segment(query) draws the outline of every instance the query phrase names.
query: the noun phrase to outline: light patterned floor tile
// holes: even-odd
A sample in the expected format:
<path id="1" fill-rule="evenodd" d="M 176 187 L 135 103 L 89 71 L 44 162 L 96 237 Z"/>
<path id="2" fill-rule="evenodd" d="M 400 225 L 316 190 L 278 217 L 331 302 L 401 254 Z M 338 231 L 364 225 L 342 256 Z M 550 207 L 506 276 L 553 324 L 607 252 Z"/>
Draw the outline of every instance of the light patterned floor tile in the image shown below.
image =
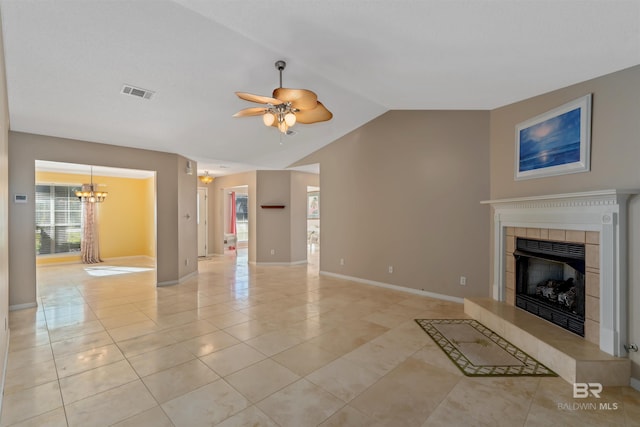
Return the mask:
<path id="1" fill-rule="evenodd" d="M 29 388 L 56 380 L 58 379 L 56 374 L 55 363 L 53 359 L 44 362 L 32 363 L 31 365 L 16 369 L 8 369 L 6 373 L 4 388 L 4 393 L 11 393 L 19 390 L 23 390 Z"/>
<path id="2" fill-rule="evenodd" d="M 69 427 L 89 427 L 110 425 L 121 421 L 152 408 L 158 404 L 140 380 L 138 380 L 113 389 L 100 393 L 79 401 L 66 405 L 66 410 Z"/>
<path id="3" fill-rule="evenodd" d="M 350 402 L 351 406 L 368 415 L 384 425 L 421 425 L 444 399 L 461 379 L 459 376 L 444 372 L 425 363 L 421 359 L 409 358 Z"/>
<path id="4" fill-rule="evenodd" d="M 181 342 L 181 344 L 195 355 L 198 356 L 203 356 L 222 349 L 238 344 L 240 341 L 223 331 L 217 331 L 212 333 L 204 335 Z"/>
<path id="5" fill-rule="evenodd" d="M 360 365 L 343 358 L 339 358 L 306 376 L 308 380 L 321 387 L 346 402 L 349 402 L 373 384 L 382 376 L 374 370 L 370 369 L 365 365 Z"/>
<path id="6" fill-rule="evenodd" d="M 162 332 L 171 335 L 176 341 L 182 341 L 211 333 L 216 331 L 220 328 L 218 328 L 206 320 L 197 320 L 197 321 L 164 330 Z"/>
<path id="7" fill-rule="evenodd" d="M 176 427 L 204 427 L 214 425 L 234 415 L 249 406 L 249 402 L 245 398 L 222 379 L 220 379 L 183 395 L 163 404 L 162 408 Z"/>
<path id="8" fill-rule="evenodd" d="M 318 427 L 371 427 L 376 423 L 369 416 L 355 409 L 348 405 L 346 405 L 325 421 Z"/>
<path id="9" fill-rule="evenodd" d="M 225 380 L 252 402 L 257 402 L 276 391 L 297 380 L 299 376 L 270 359 L 266 359 L 239 371 L 226 377 Z"/>
<path id="10" fill-rule="evenodd" d="M 39 307 L 9 312 L 10 345 L 0 426 L 101 426 L 238 426 L 363 426 L 518 425 L 528 427 L 633 425 L 640 416 L 640 393 L 628 387 L 606 388 L 599 402 L 588 398 L 586 403 L 618 404 L 616 411 L 576 411 L 557 407 L 559 402 L 580 403 L 573 399 L 571 385 L 558 378 L 466 378 L 412 319 L 417 318 L 465 318 L 463 305 L 319 275 L 317 252 L 306 266 L 259 266 L 247 264 L 246 249 L 238 256 L 215 257 L 197 262 L 199 274 L 177 286 L 156 287 L 155 271 L 92 278 L 81 264 L 38 267 Z M 153 266 L 153 261 L 143 258 L 119 260 L 122 266 Z"/>
<path id="11" fill-rule="evenodd" d="M 58 357 L 55 361 L 58 377 L 63 378 L 122 360 L 124 357 L 119 348 L 114 343 L 109 345 L 93 348 L 79 353 Z"/>
<path id="12" fill-rule="evenodd" d="M 133 416 L 115 424 L 111 427 L 175 427 L 171 421 L 160 407 L 157 406 L 153 408 Z"/>
<path id="13" fill-rule="evenodd" d="M 104 391 L 109 390 L 138 379 L 138 377 L 127 361 L 122 360 L 108 365 L 103 366 L 71 376 L 60 379 L 60 386 L 65 405 L 74 402 Z"/>
<path id="14" fill-rule="evenodd" d="M 0 426 L 6 426 L 38 416 L 62 407 L 62 400 L 60 392 L 60 388 L 57 381 L 53 381 L 41 385 L 7 394 L 3 397 L 2 408 L 2 416 Z"/>
<path id="15" fill-rule="evenodd" d="M 297 336 L 280 331 L 272 331 L 274 332 L 269 332 L 252 339 L 246 341 L 246 343 L 268 356 L 272 356 L 296 345 L 303 341 L 303 339 Z"/>
<path id="16" fill-rule="evenodd" d="M 216 427 L 281 427 L 271 419 L 263 412 L 255 406 L 251 406 L 228 418 L 221 423 L 216 425 Z"/>
<path id="17" fill-rule="evenodd" d="M 43 414 L 12 425 L 12 427 L 44 427 L 42 426 L 51 427 L 67 427 L 67 422 L 65 412 L 63 407 L 60 407 L 52 411 Z"/>
<path id="18" fill-rule="evenodd" d="M 53 354 L 56 358 L 68 355 L 83 352 L 98 347 L 113 344 L 113 340 L 109 334 L 105 331 L 76 337 L 66 340 L 52 343 L 51 348 L 53 350 Z"/>
<path id="19" fill-rule="evenodd" d="M 212 369 L 221 376 L 225 376 L 265 359 L 266 356 L 253 348 L 243 343 L 240 343 L 201 357 L 200 359 Z"/>
<path id="20" fill-rule="evenodd" d="M 175 344 L 176 340 L 171 336 L 163 332 L 153 332 L 148 334 L 118 342 L 118 346 L 125 356 L 129 358 L 151 351 L 155 350 Z"/>
<path id="21" fill-rule="evenodd" d="M 216 380 L 220 377 L 198 359 L 195 359 L 184 363 L 142 378 L 142 380 L 158 402 L 163 403 L 175 398 Z"/>
<path id="22" fill-rule="evenodd" d="M 108 330 L 110 336 L 117 342 L 123 341 L 137 337 L 154 332 L 158 332 L 159 328 L 156 323 L 150 320 L 140 322 Z"/>
<path id="23" fill-rule="evenodd" d="M 158 372 L 184 363 L 194 359 L 196 356 L 179 344 L 175 344 L 170 346 L 165 347 L 135 356 L 128 358 L 129 362 L 136 371 L 140 377 L 144 377 Z"/>
<path id="24" fill-rule="evenodd" d="M 310 342 L 304 342 L 273 356 L 272 359 L 299 375 L 304 376 L 314 371 L 338 358 L 338 355 L 325 350 Z"/>
<path id="25" fill-rule="evenodd" d="M 53 353 L 50 345 L 42 345 L 40 346 L 14 351 L 9 352 L 8 356 L 7 367 L 8 370 L 18 369 L 28 367 L 34 364 L 53 360 Z M 11 340 L 11 345 L 14 343 Z"/>
<path id="26" fill-rule="evenodd" d="M 324 421 L 345 405 L 344 402 L 317 386 L 304 379 L 302 379 L 273 394 L 258 403 L 257 406 L 266 414 L 277 422 L 281 427 L 296 427 L 306 425 L 317 425 Z"/>

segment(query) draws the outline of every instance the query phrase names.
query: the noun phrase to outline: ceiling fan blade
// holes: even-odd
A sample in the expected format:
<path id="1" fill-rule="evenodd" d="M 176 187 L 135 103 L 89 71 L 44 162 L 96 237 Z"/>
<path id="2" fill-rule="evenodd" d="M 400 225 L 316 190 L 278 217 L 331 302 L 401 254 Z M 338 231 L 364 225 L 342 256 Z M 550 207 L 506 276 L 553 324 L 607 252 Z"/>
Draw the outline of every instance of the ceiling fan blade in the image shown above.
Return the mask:
<path id="1" fill-rule="evenodd" d="M 284 103 L 279 99 L 258 95 L 242 92 L 235 92 L 238 97 L 244 100 L 257 103 L 277 105 Z"/>
<path id="2" fill-rule="evenodd" d="M 296 113 L 296 119 L 297 123 L 308 124 L 330 120 L 334 115 L 319 101 L 317 101 L 317 107 L 313 109 L 300 111 Z"/>
<path id="3" fill-rule="evenodd" d="M 317 95 L 313 92 L 309 90 L 303 89 L 277 88 L 273 92 L 273 96 L 285 102 L 290 102 L 293 108 L 300 110 L 308 110 L 316 108 L 317 104 Z"/>
<path id="4" fill-rule="evenodd" d="M 243 117 L 252 116 L 263 115 L 267 110 L 266 108 L 262 107 L 250 107 L 252 108 L 247 108 L 239 111 L 232 116 L 235 117 Z"/>

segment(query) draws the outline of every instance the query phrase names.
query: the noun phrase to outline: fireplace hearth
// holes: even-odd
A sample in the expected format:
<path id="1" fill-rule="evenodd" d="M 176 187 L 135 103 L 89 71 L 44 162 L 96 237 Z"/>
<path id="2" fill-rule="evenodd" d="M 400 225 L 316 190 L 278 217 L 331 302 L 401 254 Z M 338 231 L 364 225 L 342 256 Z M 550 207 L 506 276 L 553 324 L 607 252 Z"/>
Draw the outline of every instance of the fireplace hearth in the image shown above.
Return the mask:
<path id="1" fill-rule="evenodd" d="M 585 244 L 535 240 L 518 237 L 513 255 L 516 261 L 516 288 L 515 305 L 520 308 L 551 322 L 581 336 L 585 336 Z"/>

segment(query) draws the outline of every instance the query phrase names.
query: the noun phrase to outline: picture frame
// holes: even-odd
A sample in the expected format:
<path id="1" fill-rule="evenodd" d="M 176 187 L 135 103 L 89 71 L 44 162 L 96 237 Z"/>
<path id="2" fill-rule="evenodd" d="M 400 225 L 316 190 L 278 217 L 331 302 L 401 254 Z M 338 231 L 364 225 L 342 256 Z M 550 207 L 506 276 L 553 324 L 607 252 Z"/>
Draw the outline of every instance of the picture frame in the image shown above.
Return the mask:
<path id="1" fill-rule="evenodd" d="M 561 175 L 573 173 L 586 172 L 590 170 L 591 133 L 591 93 L 516 125 L 515 152 L 515 180 L 520 180 Z"/>
<path id="2" fill-rule="evenodd" d="M 317 190 L 313 192 L 307 192 L 307 219 L 319 219 L 320 213 L 319 207 L 320 205 L 320 194 Z"/>

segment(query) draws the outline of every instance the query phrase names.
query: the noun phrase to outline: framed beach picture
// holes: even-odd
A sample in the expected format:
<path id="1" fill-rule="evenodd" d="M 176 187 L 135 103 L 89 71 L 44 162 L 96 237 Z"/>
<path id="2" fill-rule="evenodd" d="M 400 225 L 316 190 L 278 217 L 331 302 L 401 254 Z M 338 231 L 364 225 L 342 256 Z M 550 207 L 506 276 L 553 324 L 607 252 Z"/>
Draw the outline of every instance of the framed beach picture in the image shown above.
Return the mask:
<path id="1" fill-rule="evenodd" d="M 591 93 L 580 98 L 521 123 L 516 126 L 515 169 L 515 179 L 519 180 L 590 171 L 591 104 Z"/>
<path id="2" fill-rule="evenodd" d="M 319 206 L 319 194 L 318 190 L 313 192 L 307 192 L 307 219 L 319 219 L 319 213 L 320 215 Z"/>

